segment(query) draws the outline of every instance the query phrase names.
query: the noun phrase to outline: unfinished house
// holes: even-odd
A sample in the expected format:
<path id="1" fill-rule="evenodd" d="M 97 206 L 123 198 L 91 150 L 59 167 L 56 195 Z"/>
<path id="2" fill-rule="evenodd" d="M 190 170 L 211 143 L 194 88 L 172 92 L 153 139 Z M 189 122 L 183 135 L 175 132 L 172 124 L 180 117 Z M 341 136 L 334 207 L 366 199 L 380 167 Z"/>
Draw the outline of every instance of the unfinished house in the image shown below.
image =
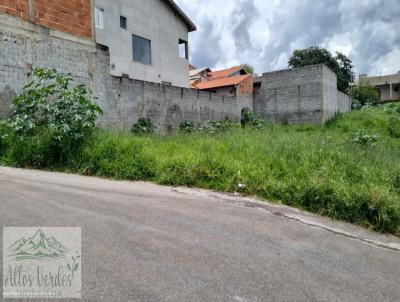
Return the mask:
<path id="1" fill-rule="evenodd" d="M 208 77 L 208 75 L 211 71 L 211 69 L 206 67 L 206 68 L 197 69 L 191 65 L 189 71 L 189 75 L 190 87 L 196 89 L 196 84 L 201 83 L 199 82 L 207 81 Z"/>
<path id="2" fill-rule="evenodd" d="M 200 81 L 191 85 L 193 88 L 205 91 L 216 93 L 220 95 L 240 96 L 252 96 L 253 92 L 253 76 L 246 71 L 242 66 L 238 66 L 227 69 L 215 71 L 207 72 L 206 77 L 202 76 Z"/>
<path id="3" fill-rule="evenodd" d="M 379 93 L 380 102 L 400 101 L 400 71 L 398 74 L 383 76 L 368 77 L 367 75 L 360 75 L 359 80 L 361 82 L 367 82 L 372 85 L 376 87 Z"/>
<path id="4" fill-rule="evenodd" d="M 196 30 L 196 26 L 177 5 L 173 0 L 94 0 L 94 9 L 96 42 L 108 48 L 110 55 L 110 73 L 114 76 L 125 76 L 133 79 L 188 88 L 189 84 L 188 70 L 189 66 L 189 56 L 188 33 Z"/>

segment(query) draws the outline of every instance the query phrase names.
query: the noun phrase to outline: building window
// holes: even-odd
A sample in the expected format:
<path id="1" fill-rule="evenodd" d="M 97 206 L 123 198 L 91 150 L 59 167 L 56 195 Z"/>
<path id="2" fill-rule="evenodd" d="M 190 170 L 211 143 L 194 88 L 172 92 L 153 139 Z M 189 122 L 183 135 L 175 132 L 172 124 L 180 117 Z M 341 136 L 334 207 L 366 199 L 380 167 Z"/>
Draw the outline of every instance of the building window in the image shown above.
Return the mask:
<path id="1" fill-rule="evenodd" d="M 151 41 L 147 39 L 134 35 L 133 36 L 133 60 L 137 62 L 139 62 L 146 65 L 151 65 Z"/>
<path id="2" fill-rule="evenodd" d="M 182 39 L 179 39 L 179 57 L 185 59 L 189 59 L 188 52 L 188 42 Z"/>
<path id="3" fill-rule="evenodd" d="M 99 29 L 103 30 L 105 28 L 104 15 L 104 9 L 96 7 L 95 10 L 95 25 L 97 29 Z"/>
<path id="4" fill-rule="evenodd" d="M 120 16 L 120 27 L 123 29 L 127 29 L 127 18 L 123 16 Z"/>

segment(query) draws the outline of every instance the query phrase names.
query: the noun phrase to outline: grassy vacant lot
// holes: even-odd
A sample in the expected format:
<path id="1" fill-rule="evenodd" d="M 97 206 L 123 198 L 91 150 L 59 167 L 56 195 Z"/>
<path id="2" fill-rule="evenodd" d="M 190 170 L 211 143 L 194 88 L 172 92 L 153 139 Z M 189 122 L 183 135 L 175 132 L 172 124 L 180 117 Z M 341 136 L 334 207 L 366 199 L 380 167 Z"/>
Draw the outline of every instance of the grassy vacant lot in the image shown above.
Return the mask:
<path id="1" fill-rule="evenodd" d="M 228 192 L 239 191 L 247 195 L 252 195 L 308 210 L 335 218 L 371 227 L 377 230 L 400 235 L 400 139 L 396 135 L 399 125 L 400 110 L 393 109 L 388 112 L 381 107 L 348 113 L 337 118 L 324 127 L 314 126 L 267 126 L 262 130 L 243 129 L 236 127 L 223 133 L 211 135 L 198 133 L 186 134 L 181 133 L 162 137 L 154 135 L 140 137 L 108 131 L 98 131 L 82 150 L 68 156 L 63 163 L 55 164 L 51 160 L 53 151 L 48 149 L 46 136 L 31 142 L 20 142 L 11 136 L 5 139 L 0 147 L 0 160 L 5 165 L 51 169 L 127 180 L 148 180 L 163 184 L 192 186 Z"/>

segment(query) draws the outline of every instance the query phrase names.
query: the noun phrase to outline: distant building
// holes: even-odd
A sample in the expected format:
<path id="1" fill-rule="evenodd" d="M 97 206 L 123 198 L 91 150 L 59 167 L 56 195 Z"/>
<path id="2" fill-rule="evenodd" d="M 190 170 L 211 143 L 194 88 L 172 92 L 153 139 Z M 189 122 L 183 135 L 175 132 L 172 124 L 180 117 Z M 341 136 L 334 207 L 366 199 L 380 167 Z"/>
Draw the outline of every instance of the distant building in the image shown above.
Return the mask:
<path id="1" fill-rule="evenodd" d="M 126 75 L 133 79 L 182 87 L 189 87 L 188 71 L 189 67 L 189 56 L 188 33 L 196 30 L 196 26 L 177 5 L 173 0 L 112 0 L 94 0 L 94 12 L 97 43 L 108 47 L 110 54 L 110 75 L 119 76 Z"/>
<path id="2" fill-rule="evenodd" d="M 364 81 L 376 87 L 378 90 L 381 102 L 396 101 L 400 101 L 400 73 L 397 74 L 384 76 L 369 77 L 366 75 L 360 75 L 359 80 L 360 82 Z"/>
<path id="3" fill-rule="evenodd" d="M 207 68 L 193 70 L 189 72 L 192 82 L 190 87 L 197 89 L 216 93 L 221 95 L 242 96 L 249 96 L 253 94 L 253 75 L 248 73 L 242 66 L 238 66 L 227 69 L 215 71 L 211 71 Z"/>
<path id="4" fill-rule="evenodd" d="M 207 67 L 206 68 L 196 69 L 194 66 L 190 65 L 189 68 L 189 75 L 190 87 L 192 88 L 196 88 L 196 84 L 201 83 L 199 82 L 207 81 L 209 77 L 210 76 L 208 76 L 211 71 L 211 69 Z"/>

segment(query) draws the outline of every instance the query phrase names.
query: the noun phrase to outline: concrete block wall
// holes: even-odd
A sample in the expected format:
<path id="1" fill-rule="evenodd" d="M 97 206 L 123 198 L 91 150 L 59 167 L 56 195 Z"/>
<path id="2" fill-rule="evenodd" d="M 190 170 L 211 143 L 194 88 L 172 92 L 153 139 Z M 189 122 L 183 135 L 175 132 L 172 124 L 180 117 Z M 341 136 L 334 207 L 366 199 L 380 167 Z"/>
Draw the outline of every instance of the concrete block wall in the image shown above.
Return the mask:
<path id="1" fill-rule="evenodd" d="M 348 96 L 337 91 L 337 76 L 324 65 L 317 65 L 266 73 L 261 78 L 261 86 L 255 90 L 254 97 L 245 95 L 236 97 L 219 95 L 212 93 L 117 77 L 112 77 L 109 73 L 110 56 L 108 52 L 100 48 L 91 40 L 49 29 L 15 18 L 0 14 L 0 118 L 8 114 L 11 101 L 27 82 L 27 75 L 33 67 L 55 68 L 60 72 L 73 74 L 76 82 L 87 84 L 93 91 L 105 113 L 100 122 L 103 126 L 109 126 L 123 130 L 129 130 L 140 117 L 149 117 L 154 121 L 159 132 L 167 132 L 177 128 L 181 122 L 188 120 L 200 125 L 206 121 L 229 118 L 239 121 L 241 110 L 246 107 L 258 113 L 267 119 L 279 123 L 305 123 L 322 124 L 339 113 L 351 110 L 351 102 Z"/>
<path id="2" fill-rule="evenodd" d="M 42 27 L 2 15 L 0 15 L 0 116 L 6 116 L 9 112 L 9 106 L 14 96 L 19 93 L 27 82 L 27 75 L 33 67 L 40 67 L 55 68 L 60 72 L 73 74 L 76 83 L 83 83 L 87 85 L 93 90 L 104 113 L 100 123 L 105 126 L 109 126 L 123 130 L 129 130 L 140 117 L 150 117 L 156 125 L 159 132 L 165 132 L 175 129 L 185 120 L 193 121 L 197 124 L 201 124 L 208 120 L 212 120 L 229 118 L 239 120 L 242 108 L 247 107 L 253 109 L 253 97 L 237 97 L 221 96 L 211 93 L 188 89 L 111 76 L 109 72 L 110 57 L 108 52 L 97 47 L 91 40 L 77 38 L 76 36 L 52 31 L 45 31 Z M 13 19 L 13 24 L 7 18 Z"/>
<path id="3" fill-rule="evenodd" d="M 254 110 L 265 118 L 276 123 L 303 124 L 307 123 L 314 124 L 322 124 L 333 117 L 339 112 L 349 111 L 351 108 L 351 101 L 349 97 L 339 93 L 337 89 L 337 75 L 324 65 L 322 64 L 265 73 L 261 78 L 261 86 L 257 88 L 254 97 Z"/>

